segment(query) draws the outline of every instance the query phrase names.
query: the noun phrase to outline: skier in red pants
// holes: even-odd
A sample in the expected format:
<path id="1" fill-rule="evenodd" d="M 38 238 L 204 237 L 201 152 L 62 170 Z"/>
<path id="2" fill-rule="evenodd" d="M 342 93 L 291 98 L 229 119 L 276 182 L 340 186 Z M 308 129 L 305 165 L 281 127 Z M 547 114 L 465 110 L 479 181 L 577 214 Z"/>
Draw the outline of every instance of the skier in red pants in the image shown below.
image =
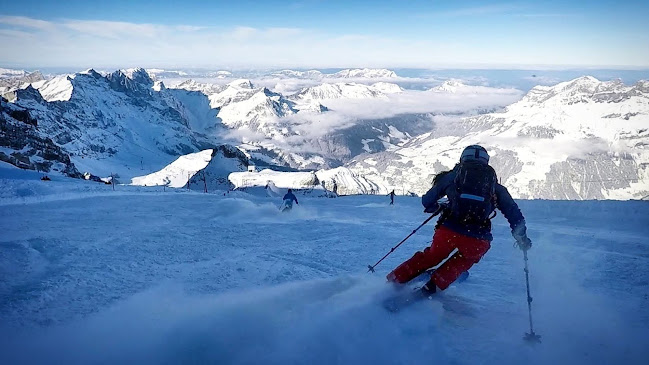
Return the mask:
<path id="1" fill-rule="evenodd" d="M 438 200 L 446 195 L 449 201 L 443 208 L 435 230 L 431 246 L 417 253 L 411 258 L 400 265 L 387 275 L 389 282 L 406 283 L 428 269 L 441 264 L 434 272 L 430 279 L 420 290 L 427 295 L 435 293 L 437 289 L 444 290 L 473 265 L 478 262 L 489 249 L 492 238 L 490 217 L 497 207 L 508 221 L 518 245 L 523 250 L 528 250 L 532 244 L 526 233 L 526 224 L 523 216 L 507 189 L 498 183 L 495 172 L 488 164 L 489 156 L 486 150 L 478 145 L 470 145 L 463 150 L 459 163 L 450 171 L 442 172 L 435 177 L 432 188 L 423 196 L 422 201 L 426 212 L 431 213 L 440 208 Z M 456 249 L 454 254 L 442 264 L 445 259 Z"/>

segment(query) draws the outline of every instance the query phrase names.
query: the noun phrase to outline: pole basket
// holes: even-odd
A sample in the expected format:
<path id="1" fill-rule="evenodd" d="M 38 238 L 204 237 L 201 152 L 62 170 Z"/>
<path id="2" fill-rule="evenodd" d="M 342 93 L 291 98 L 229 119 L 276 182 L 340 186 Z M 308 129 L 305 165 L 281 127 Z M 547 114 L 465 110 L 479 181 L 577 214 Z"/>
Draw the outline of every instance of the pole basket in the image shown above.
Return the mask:
<path id="1" fill-rule="evenodd" d="M 533 332 L 527 333 L 524 334 L 523 339 L 530 343 L 541 343 L 541 336 L 537 334 L 532 331 Z"/>

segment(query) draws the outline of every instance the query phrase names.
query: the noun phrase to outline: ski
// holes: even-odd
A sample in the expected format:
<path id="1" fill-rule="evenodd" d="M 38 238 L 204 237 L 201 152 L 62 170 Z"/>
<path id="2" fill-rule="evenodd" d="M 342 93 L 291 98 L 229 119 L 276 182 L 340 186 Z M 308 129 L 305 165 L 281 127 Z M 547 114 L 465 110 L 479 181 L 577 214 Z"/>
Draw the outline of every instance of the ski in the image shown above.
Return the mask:
<path id="1" fill-rule="evenodd" d="M 407 288 L 403 288 L 396 294 L 384 300 L 382 304 L 385 309 L 391 312 L 397 312 L 421 300 L 432 298 L 436 295 L 428 295 L 420 290 L 423 284 L 416 286 L 410 290 Z M 424 283 L 428 281 L 436 269 L 432 269 L 426 271 L 413 279 L 411 282 L 420 283 Z M 469 276 L 469 272 L 465 270 L 454 283 L 460 283 L 466 281 Z"/>

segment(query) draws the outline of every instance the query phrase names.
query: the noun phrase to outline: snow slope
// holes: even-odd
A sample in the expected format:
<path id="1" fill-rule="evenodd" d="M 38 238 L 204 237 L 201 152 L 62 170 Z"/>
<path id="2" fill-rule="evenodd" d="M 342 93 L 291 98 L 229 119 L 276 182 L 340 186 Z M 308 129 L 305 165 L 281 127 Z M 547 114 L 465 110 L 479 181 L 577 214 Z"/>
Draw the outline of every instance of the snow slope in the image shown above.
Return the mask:
<path id="1" fill-rule="evenodd" d="M 0 168 L 0 248 L 0 294 L 0 362 L 7 364 L 64 363 L 68 364 L 111 363 L 165 364 L 174 363 L 280 364 L 293 363 L 328 364 L 370 363 L 500 364 L 645 364 L 649 351 L 648 270 L 649 248 L 646 242 L 649 207 L 645 202 L 574 202 L 520 201 L 534 246 L 529 255 L 535 331 L 543 336 L 543 343 L 532 347 L 520 339 L 528 327 L 522 254 L 513 248 L 508 226 L 500 215 L 494 221 L 494 244 L 465 283 L 448 288 L 436 301 L 424 301 L 397 315 L 385 312 L 378 302 L 391 292 L 384 282 L 386 273 L 429 242 L 433 224 L 424 227 L 379 265 L 375 274 L 367 274 L 366 264 L 373 264 L 424 219 L 419 199 L 398 197 L 391 208 L 387 197 L 302 198 L 290 214 L 278 212 L 279 198 L 256 197 L 241 193 L 209 194 L 170 189 L 117 186 L 114 192 L 106 185 L 61 178 L 46 183 L 20 170 Z"/>

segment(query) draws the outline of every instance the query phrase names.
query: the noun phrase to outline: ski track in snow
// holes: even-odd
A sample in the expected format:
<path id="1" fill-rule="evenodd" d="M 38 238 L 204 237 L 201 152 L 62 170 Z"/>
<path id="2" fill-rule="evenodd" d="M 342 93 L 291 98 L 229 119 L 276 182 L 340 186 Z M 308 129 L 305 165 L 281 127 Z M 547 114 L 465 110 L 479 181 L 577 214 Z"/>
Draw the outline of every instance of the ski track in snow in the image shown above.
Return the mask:
<path id="1" fill-rule="evenodd" d="M 386 273 L 429 242 L 434 223 L 425 226 L 377 267 L 376 274 L 366 274 L 368 264 L 373 264 L 424 220 L 419 198 L 396 197 L 393 207 L 386 196 L 361 196 L 332 199 L 302 197 L 291 213 L 279 213 L 280 200 L 241 193 L 202 193 L 124 186 L 111 186 L 61 178 L 46 183 L 34 179 L 41 175 L 13 171 L 0 173 L 0 279 L 0 362 L 4 364 L 55 363 L 78 364 L 96 363 L 345 364 L 350 363 L 523 364 L 644 364 L 649 355 L 649 247 L 647 242 L 649 203 L 636 201 L 567 202 L 520 201 L 534 245 L 529 255 L 535 331 L 543 336 L 543 344 L 527 346 L 521 339 L 528 326 L 522 254 L 512 246 L 508 224 L 500 214 L 494 221 L 494 241 L 488 254 L 472 269 L 469 281 L 450 287 L 438 300 L 418 302 L 401 313 L 387 313 L 379 303 L 391 292 L 384 282 Z"/>

